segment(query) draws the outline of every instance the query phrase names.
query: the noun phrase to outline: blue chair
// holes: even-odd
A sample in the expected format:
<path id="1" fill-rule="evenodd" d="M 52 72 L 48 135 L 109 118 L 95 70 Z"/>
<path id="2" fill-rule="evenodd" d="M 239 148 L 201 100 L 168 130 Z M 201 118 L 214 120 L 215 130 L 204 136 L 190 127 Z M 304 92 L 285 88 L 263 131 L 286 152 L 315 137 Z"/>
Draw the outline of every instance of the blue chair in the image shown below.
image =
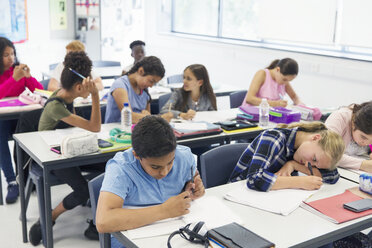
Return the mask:
<path id="1" fill-rule="evenodd" d="M 167 83 L 170 84 L 179 83 L 183 83 L 183 74 L 176 74 L 178 75 L 174 75 L 167 77 Z"/>
<path id="2" fill-rule="evenodd" d="M 94 224 L 96 223 L 96 217 L 95 219 L 97 206 L 100 191 L 104 177 L 104 173 L 100 175 L 89 181 L 88 184 L 90 198 Z M 100 245 L 101 248 L 110 248 L 111 246 L 111 238 L 109 233 L 99 233 L 99 237 Z"/>
<path id="3" fill-rule="evenodd" d="M 159 114 L 163 106 L 167 103 L 170 98 L 172 93 L 166 93 L 168 94 L 161 95 L 158 100 L 159 112 Z"/>
<path id="4" fill-rule="evenodd" d="M 39 82 L 43 85 L 43 89 L 46 90 L 48 89 L 48 86 L 50 79 L 46 79 Z"/>
<path id="5" fill-rule="evenodd" d="M 110 67 L 121 66 L 121 63 L 117 61 L 105 61 L 99 60 L 101 61 L 93 61 L 93 67 Z"/>
<path id="6" fill-rule="evenodd" d="M 226 184 L 242 153 L 247 147 L 250 143 L 237 143 L 233 144 L 228 144 L 217 147 L 204 153 L 200 156 L 202 180 L 205 188 L 208 188 Z"/>
<path id="7" fill-rule="evenodd" d="M 230 108 L 236 108 L 240 106 L 241 106 L 247 92 L 247 90 L 241 90 L 243 91 L 238 91 L 234 92 L 229 95 L 230 97 Z"/>

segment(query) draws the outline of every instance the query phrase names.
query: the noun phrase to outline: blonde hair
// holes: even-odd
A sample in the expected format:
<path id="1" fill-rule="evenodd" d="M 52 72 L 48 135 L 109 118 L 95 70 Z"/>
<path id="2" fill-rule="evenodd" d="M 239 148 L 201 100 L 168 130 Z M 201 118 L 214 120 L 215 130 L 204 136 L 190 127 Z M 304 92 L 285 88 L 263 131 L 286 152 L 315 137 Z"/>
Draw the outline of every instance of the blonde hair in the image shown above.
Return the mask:
<path id="1" fill-rule="evenodd" d="M 322 136 L 318 143 L 322 149 L 330 156 L 331 160 L 331 165 L 330 169 L 335 169 L 338 162 L 341 158 L 343 154 L 345 149 L 345 145 L 343 140 L 341 136 L 336 133 L 332 131 L 327 129 L 327 128 L 323 123 L 319 122 L 312 122 L 308 123 L 294 123 L 289 125 L 281 124 L 277 125 L 277 127 L 282 128 L 294 128 L 298 127 L 298 131 L 301 131 L 311 133 L 318 133 Z"/>
<path id="2" fill-rule="evenodd" d="M 77 40 L 75 40 L 66 45 L 66 49 L 70 50 L 71 51 L 76 52 L 85 51 L 85 47 L 83 43 Z"/>

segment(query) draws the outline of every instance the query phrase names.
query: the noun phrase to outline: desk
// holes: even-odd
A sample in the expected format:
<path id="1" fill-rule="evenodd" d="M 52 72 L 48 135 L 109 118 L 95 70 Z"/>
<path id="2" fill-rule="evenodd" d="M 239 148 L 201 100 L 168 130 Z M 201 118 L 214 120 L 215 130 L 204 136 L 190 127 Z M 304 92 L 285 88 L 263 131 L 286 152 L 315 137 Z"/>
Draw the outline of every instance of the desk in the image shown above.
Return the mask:
<path id="1" fill-rule="evenodd" d="M 372 226 L 372 215 L 364 217 L 341 224 L 335 224 L 311 213 L 303 208 L 298 208 L 288 216 L 284 216 L 268 212 L 247 206 L 223 200 L 226 205 L 235 213 L 242 218 L 243 226 L 274 243 L 276 248 L 297 247 L 317 247 L 365 229 Z M 166 247 L 168 235 L 165 235 L 156 237 L 139 239 L 130 241 L 120 232 L 112 234 L 128 248 L 135 247 L 147 248 L 148 247 Z M 341 178 L 340 181 L 333 185 L 326 185 L 318 192 L 312 196 L 310 200 L 315 200 L 342 193 L 346 189 L 354 186 L 356 184 Z M 239 182 L 206 189 L 206 196 L 215 196 L 222 199 L 225 192 L 230 191 L 238 183 L 245 183 L 243 182 Z M 172 240 L 172 247 L 200 247 L 182 239 L 178 234 Z"/>
<path id="2" fill-rule="evenodd" d="M 359 176 L 364 173 L 368 173 L 367 172 L 354 170 L 342 168 L 339 167 L 337 168 L 341 177 L 348 180 L 356 183 L 359 184 Z"/>
<path id="3" fill-rule="evenodd" d="M 51 218 L 51 212 L 52 208 L 51 204 L 50 173 L 53 170 L 91 164 L 107 161 L 114 156 L 117 152 L 103 153 L 97 153 L 71 158 L 64 158 L 57 154 L 50 151 L 50 148 L 38 134 L 37 132 L 29 132 L 12 135 L 16 143 L 17 155 L 17 166 L 19 173 L 19 182 L 22 226 L 23 242 L 27 242 L 27 228 L 25 208 L 25 193 L 24 189 L 25 185 L 23 171 L 23 162 L 20 154 L 22 149 L 24 151 L 43 169 L 44 183 L 45 206 L 46 214 L 45 218 L 46 222 L 46 244 L 48 248 L 53 247 L 53 236 Z M 195 147 L 224 142 L 228 142 L 232 139 L 237 139 L 247 137 L 255 137 L 261 130 L 249 132 L 249 131 L 231 134 L 222 133 L 217 135 L 207 136 L 197 138 L 181 140 L 177 142 L 180 144 Z M 102 124 L 106 127 L 117 127 L 118 123 L 111 123 L 109 124 Z M 199 119 L 207 118 L 206 114 L 201 113 Z M 230 110 L 230 115 L 234 114 L 234 110 Z M 221 113 L 223 112 L 215 112 L 214 114 Z"/>
<path id="4" fill-rule="evenodd" d="M 17 120 L 19 117 L 21 113 L 31 111 L 33 110 L 42 108 L 43 107 L 39 104 L 32 104 L 30 105 L 17 106 L 9 107 L 0 107 L 0 120 Z M 1 99 L 0 102 L 14 99 L 18 99 L 18 97 L 8 97 Z"/>

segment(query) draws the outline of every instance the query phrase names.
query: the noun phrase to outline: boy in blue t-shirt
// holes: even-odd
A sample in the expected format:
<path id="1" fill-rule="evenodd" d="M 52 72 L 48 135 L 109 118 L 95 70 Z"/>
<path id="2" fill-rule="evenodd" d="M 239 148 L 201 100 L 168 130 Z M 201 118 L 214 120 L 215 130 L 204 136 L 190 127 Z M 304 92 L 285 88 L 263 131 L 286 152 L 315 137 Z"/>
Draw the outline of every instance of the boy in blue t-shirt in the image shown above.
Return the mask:
<path id="1" fill-rule="evenodd" d="M 178 146 L 172 128 L 165 120 L 157 116 L 145 116 L 134 128 L 132 134 L 132 144 L 133 148 L 126 151 L 117 153 L 114 158 L 108 161 L 104 180 L 102 186 L 97 208 L 96 221 L 97 231 L 104 233 L 133 229 L 164 219 L 188 214 L 191 201 L 204 195 L 205 190 L 199 174 L 196 168 L 196 164 L 193 155 L 188 147 Z M 140 209 L 123 209 L 123 206 L 148 206 Z M 119 242 L 112 237 L 112 245 Z M 194 182 L 190 178 L 193 176 Z"/>

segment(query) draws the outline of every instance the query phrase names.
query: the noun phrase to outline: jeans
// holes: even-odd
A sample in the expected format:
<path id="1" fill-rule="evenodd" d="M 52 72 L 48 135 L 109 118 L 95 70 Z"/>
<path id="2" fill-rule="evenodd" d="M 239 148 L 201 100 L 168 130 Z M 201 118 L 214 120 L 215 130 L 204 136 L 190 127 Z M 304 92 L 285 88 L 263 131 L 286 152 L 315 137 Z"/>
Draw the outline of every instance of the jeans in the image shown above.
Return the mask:
<path id="1" fill-rule="evenodd" d="M 2 120 L 4 121 L 0 121 L 0 168 L 2 169 L 8 183 L 14 181 L 15 181 L 16 178 L 12 164 L 11 156 L 8 143 L 8 140 L 15 130 L 17 122 L 17 120 Z"/>

